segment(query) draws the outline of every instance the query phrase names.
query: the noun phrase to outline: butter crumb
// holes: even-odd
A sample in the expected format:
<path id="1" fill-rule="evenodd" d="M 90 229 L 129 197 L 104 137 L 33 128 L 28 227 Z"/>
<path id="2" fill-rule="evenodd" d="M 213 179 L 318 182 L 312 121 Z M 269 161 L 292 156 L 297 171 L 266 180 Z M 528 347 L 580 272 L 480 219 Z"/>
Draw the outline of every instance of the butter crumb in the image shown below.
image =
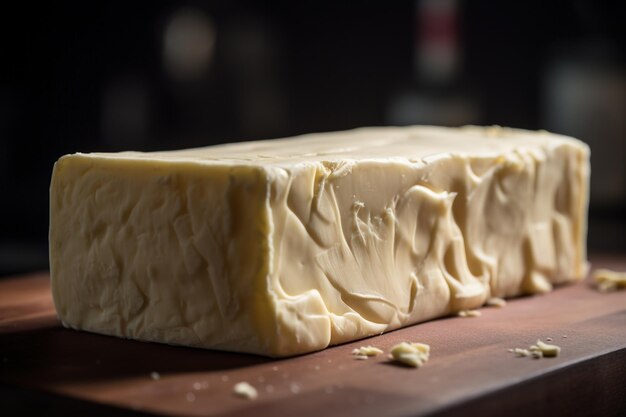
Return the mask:
<path id="1" fill-rule="evenodd" d="M 235 395 L 244 398 L 253 400 L 257 398 L 258 396 L 257 390 L 251 385 L 247 382 L 243 381 L 238 383 L 234 385 L 233 391 Z"/>
<path id="2" fill-rule="evenodd" d="M 361 347 L 352 351 L 352 355 L 356 355 L 359 360 L 358 356 L 365 356 L 366 358 L 370 356 L 376 356 L 383 353 L 384 352 L 380 349 L 372 346 L 363 346 Z"/>
<path id="3" fill-rule="evenodd" d="M 498 297 L 491 297 L 486 301 L 486 305 L 493 307 L 501 308 L 505 306 L 506 306 L 507 303 L 505 299 Z"/>
<path id="4" fill-rule="evenodd" d="M 480 317 L 482 313 L 478 310 L 469 310 L 465 309 L 467 310 L 461 310 L 456 314 L 460 317 Z"/>
<path id="5" fill-rule="evenodd" d="M 607 269 L 598 269 L 593 272 L 592 277 L 597 289 L 601 292 L 609 292 L 618 290 L 622 289 L 626 289 L 626 272 L 619 272 Z"/>
<path id="6" fill-rule="evenodd" d="M 159 380 L 160 378 L 160 374 L 157 372 L 151 372 L 150 374 L 150 378 L 154 380 Z"/>
<path id="7" fill-rule="evenodd" d="M 514 353 L 518 357 L 531 357 L 535 359 L 539 359 L 545 357 L 556 357 L 560 352 L 561 347 L 554 345 L 545 343 L 540 340 L 538 340 L 535 345 L 530 345 L 528 349 L 518 348 L 510 349 L 507 351 Z"/>
<path id="8" fill-rule="evenodd" d="M 406 366 L 417 368 L 421 367 L 424 363 L 428 361 L 430 354 L 430 346 L 422 343 L 413 343 L 404 342 L 394 345 L 391 349 L 391 357 L 394 361 Z"/>
<path id="9" fill-rule="evenodd" d="M 561 349 L 559 346 L 545 343 L 540 340 L 538 340 L 536 344 L 539 350 L 540 350 L 544 357 L 555 357 L 559 355 Z"/>
<path id="10" fill-rule="evenodd" d="M 526 357 L 530 356 L 531 352 L 529 350 L 520 348 L 514 348 L 513 351 L 517 357 Z"/>

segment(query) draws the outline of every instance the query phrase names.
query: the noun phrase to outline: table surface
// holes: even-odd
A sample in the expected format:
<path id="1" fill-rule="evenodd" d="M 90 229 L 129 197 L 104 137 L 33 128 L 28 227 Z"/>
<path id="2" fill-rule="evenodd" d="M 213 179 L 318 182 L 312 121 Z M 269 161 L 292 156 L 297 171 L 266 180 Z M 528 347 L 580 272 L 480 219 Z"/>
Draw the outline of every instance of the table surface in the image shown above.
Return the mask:
<path id="1" fill-rule="evenodd" d="M 64 400 L 67 407 L 74 401 L 91 414 L 103 406 L 107 413 L 141 413 L 183 416 L 220 415 L 322 415 L 326 417 L 350 414 L 361 416 L 458 415 L 512 415 L 545 414 L 558 411 L 572 415 L 587 415 L 591 411 L 598 415 L 621 415 L 626 412 L 626 291 L 599 293 L 586 282 L 561 287 L 548 294 L 510 300 L 504 308 L 483 308 L 481 317 L 439 319 L 363 340 L 292 358 L 278 359 L 133 341 L 64 329 L 57 320 L 51 298 L 48 273 L 0 280 L 0 383 L 3 389 L 28 394 L 31 399 L 40 395 Z M 357 346 L 374 345 L 387 351 L 392 345 L 404 340 L 428 343 L 431 347 L 431 360 L 418 370 L 391 365 L 385 355 L 356 361 L 350 352 Z M 559 357 L 538 359 L 516 357 L 507 349 L 527 346 L 548 338 L 563 348 Z M 257 388 L 259 395 L 255 401 L 233 396 L 233 385 L 244 380 Z M 592 258 L 594 266 L 626 270 L 626 257 L 604 257 Z"/>

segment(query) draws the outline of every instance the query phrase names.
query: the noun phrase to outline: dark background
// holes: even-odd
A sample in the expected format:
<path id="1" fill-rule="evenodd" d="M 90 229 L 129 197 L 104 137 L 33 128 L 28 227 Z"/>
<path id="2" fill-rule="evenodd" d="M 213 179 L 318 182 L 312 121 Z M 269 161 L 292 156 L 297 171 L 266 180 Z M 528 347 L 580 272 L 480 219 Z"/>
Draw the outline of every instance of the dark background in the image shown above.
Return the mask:
<path id="1" fill-rule="evenodd" d="M 624 64 L 626 16 L 620 1 L 445 1 L 448 20 L 427 30 L 424 17 L 438 8 L 430 1 L 297 1 L 254 1 L 52 2 L 44 6 L 33 2 L 11 2 L 2 6 L 0 32 L 0 276 L 47 267 L 48 189 L 52 165 L 61 155 L 74 152 L 171 149 L 374 125 L 425 123 L 451 125 L 467 123 L 493 124 L 532 129 L 542 128 L 579 137 L 592 146 L 593 175 L 589 243 L 591 251 L 626 252 L 626 73 Z M 454 65 L 424 71 L 429 35 L 451 43 Z"/>

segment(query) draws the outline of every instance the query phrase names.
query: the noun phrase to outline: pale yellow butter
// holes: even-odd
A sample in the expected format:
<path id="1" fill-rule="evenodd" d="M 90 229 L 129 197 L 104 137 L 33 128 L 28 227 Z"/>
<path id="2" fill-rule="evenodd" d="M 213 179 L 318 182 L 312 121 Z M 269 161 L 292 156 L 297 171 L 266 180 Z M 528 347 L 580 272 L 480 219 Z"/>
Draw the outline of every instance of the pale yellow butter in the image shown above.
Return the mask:
<path id="1" fill-rule="evenodd" d="M 373 128 L 169 152 L 67 155 L 55 164 L 51 187 L 50 263 L 54 301 L 60 319 L 69 327 L 134 339 L 276 356 L 304 353 L 483 305 L 490 298 L 548 291 L 553 284 L 582 279 L 587 271 L 585 247 L 589 150 L 576 139 L 540 132 L 472 127 L 454 129 L 418 126 L 402 128 Z"/>
<path id="2" fill-rule="evenodd" d="M 391 359 L 396 362 L 405 366 L 419 368 L 430 359 L 430 346 L 423 343 L 416 343 L 402 342 L 391 347 Z"/>
<path id="3" fill-rule="evenodd" d="M 380 349 L 376 347 L 372 346 L 362 346 L 358 348 L 357 348 L 352 351 L 352 355 L 354 355 L 358 357 L 364 356 L 366 358 L 372 356 L 376 356 L 383 353 L 384 352 Z"/>
<path id="4" fill-rule="evenodd" d="M 255 387 L 246 382 L 245 380 L 234 385 L 233 389 L 233 393 L 237 396 L 248 399 L 253 400 L 258 397 L 258 393 Z"/>
<path id="5" fill-rule="evenodd" d="M 626 272 L 619 272 L 607 269 L 597 269 L 592 273 L 592 278 L 596 285 L 599 291 L 606 292 L 615 291 L 621 289 L 626 289 Z"/>
<path id="6" fill-rule="evenodd" d="M 502 308 L 507 305 L 505 304 L 507 303 L 505 299 L 497 297 L 491 297 L 486 301 L 486 305 L 493 307 Z"/>

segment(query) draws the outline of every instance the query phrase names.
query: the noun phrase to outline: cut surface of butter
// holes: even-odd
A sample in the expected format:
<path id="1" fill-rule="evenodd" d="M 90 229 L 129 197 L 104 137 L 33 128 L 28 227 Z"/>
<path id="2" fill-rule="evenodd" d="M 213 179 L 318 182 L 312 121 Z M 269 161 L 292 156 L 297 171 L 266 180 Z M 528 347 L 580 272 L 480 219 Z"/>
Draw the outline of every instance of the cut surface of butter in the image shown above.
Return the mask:
<path id="1" fill-rule="evenodd" d="M 275 356 L 296 355 L 481 306 L 490 298 L 549 291 L 554 284 L 583 279 L 587 271 L 585 248 L 589 149 L 580 141 L 559 135 L 496 127 L 446 128 L 415 126 L 399 128 L 372 128 L 176 151 L 75 154 L 62 157 L 55 165 L 51 182 L 50 231 L 50 261 L 53 297 L 59 318 L 69 327 L 134 339 Z"/>

